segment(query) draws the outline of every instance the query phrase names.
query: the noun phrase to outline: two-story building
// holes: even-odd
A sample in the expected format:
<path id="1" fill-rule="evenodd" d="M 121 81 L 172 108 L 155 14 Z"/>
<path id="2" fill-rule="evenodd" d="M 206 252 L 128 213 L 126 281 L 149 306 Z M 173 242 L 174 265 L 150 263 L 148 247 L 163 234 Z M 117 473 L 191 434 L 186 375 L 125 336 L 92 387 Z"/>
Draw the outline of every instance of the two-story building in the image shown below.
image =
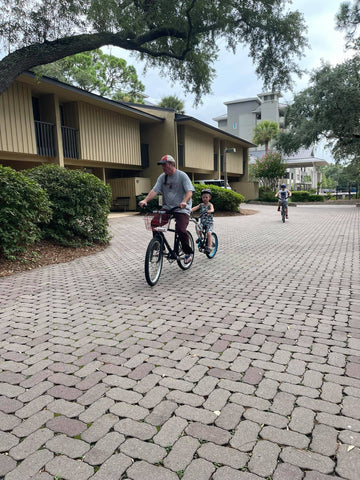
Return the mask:
<path id="1" fill-rule="evenodd" d="M 23 73 L 0 98 L 0 163 L 18 170 L 30 168 L 43 163 L 55 163 L 67 168 L 82 169 L 97 176 L 112 186 L 114 202 L 118 199 L 123 208 L 136 209 L 136 195 L 148 192 L 161 172 L 156 163 L 163 154 L 171 154 L 177 161 L 177 167 L 187 173 L 192 180 L 207 178 L 221 178 L 225 172 L 234 189 L 248 198 L 257 198 L 256 184 L 248 181 L 248 150 L 254 146 L 251 142 L 200 121 L 193 117 L 178 115 L 172 110 L 153 106 L 114 101 L 82 90 L 47 77 L 38 78 L 33 73 Z M 227 155 L 225 168 L 223 160 L 224 150 L 234 148 L 237 152 Z"/>

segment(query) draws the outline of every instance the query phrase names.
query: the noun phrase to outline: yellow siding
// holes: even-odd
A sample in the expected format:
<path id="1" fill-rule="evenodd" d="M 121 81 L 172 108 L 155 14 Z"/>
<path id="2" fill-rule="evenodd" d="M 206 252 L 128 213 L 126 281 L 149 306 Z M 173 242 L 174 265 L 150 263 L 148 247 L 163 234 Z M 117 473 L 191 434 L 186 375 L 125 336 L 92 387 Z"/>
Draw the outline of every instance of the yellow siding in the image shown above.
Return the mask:
<path id="1" fill-rule="evenodd" d="M 213 137 L 187 126 L 186 125 L 184 136 L 184 151 L 185 167 L 192 168 L 211 170 L 213 171 L 214 167 L 214 154 Z"/>
<path id="2" fill-rule="evenodd" d="M 233 174 L 243 174 L 243 150 L 241 147 L 237 147 L 237 149 L 236 153 L 228 153 L 226 158 L 227 168 L 227 172 Z"/>
<path id="3" fill-rule="evenodd" d="M 87 160 L 111 163 L 141 166 L 140 135 L 140 128 L 138 120 L 130 118 L 89 105 L 83 103 L 79 103 L 79 134 L 81 157 L 82 160 Z"/>
<path id="4" fill-rule="evenodd" d="M 8 152 L 30 154 L 37 154 L 35 135 L 35 130 L 33 114 L 31 90 L 24 84 L 16 82 L 4 93 L 0 97 L 0 150 Z"/>

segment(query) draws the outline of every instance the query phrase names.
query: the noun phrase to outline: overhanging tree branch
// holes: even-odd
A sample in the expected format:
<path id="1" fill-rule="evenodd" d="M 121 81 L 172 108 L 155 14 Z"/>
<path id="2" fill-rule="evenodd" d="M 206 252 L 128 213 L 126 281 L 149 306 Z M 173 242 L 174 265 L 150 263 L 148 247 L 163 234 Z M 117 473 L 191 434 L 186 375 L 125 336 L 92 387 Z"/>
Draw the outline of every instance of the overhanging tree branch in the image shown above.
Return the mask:
<path id="1" fill-rule="evenodd" d="M 174 52 L 169 49 L 157 50 L 143 46 L 143 45 L 155 40 L 169 36 L 181 39 L 187 38 L 185 33 L 175 29 L 159 29 L 131 39 L 126 38 L 121 34 L 115 34 L 108 32 L 78 35 L 47 42 L 30 45 L 17 50 L 3 58 L 1 61 L 0 78 L 0 93 L 5 91 L 21 73 L 36 66 L 47 64 L 68 56 L 82 52 L 96 49 L 106 45 L 113 45 L 128 50 L 137 51 L 153 57 L 166 57 L 178 60 L 184 60 L 190 48 L 185 49 L 179 53 Z"/>
<path id="2" fill-rule="evenodd" d="M 257 73 L 264 81 L 264 87 L 269 88 L 272 82 L 278 88 L 288 87 L 292 85 L 291 75 L 301 73 L 294 60 L 301 57 L 304 48 L 308 46 L 305 36 L 306 28 L 303 17 L 298 11 L 289 12 L 283 8 L 290 0 L 220 0 L 210 2 L 206 0 L 183 0 L 177 3 L 166 0 L 119 0 L 115 2 L 104 0 L 64 0 L 52 3 L 50 9 L 48 0 L 39 0 L 35 2 L 14 4 L 8 0 L 0 0 L 0 12 L 2 7 L 7 13 L 5 21 L 0 18 L 0 42 L 7 48 L 19 48 L 0 61 L 0 93 L 6 90 L 21 73 L 37 66 L 56 61 L 68 56 L 110 45 L 138 53 L 149 65 L 161 67 L 170 80 L 182 82 L 188 93 L 195 93 L 195 103 L 199 102 L 202 95 L 209 92 L 214 73 L 213 65 L 219 50 L 217 39 L 223 39 L 234 53 L 239 45 L 247 45 Z"/>

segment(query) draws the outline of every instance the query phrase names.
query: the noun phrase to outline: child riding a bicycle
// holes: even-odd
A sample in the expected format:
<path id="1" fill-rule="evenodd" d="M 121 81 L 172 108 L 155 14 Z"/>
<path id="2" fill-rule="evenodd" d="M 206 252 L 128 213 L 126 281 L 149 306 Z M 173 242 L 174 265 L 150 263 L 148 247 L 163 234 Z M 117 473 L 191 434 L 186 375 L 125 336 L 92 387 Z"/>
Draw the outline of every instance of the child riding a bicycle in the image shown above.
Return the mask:
<path id="1" fill-rule="evenodd" d="M 281 184 L 281 189 L 276 193 L 275 198 L 278 198 L 278 207 L 277 211 L 280 211 L 281 204 L 284 203 L 285 203 L 286 207 L 286 218 L 288 218 L 288 198 L 291 197 L 291 191 L 287 189 L 285 184 Z"/>
<path id="2" fill-rule="evenodd" d="M 211 234 L 213 230 L 214 223 L 213 219 L 214 207 L 210 201 L 212 196 L 210 189 L 205 189 L 201 191 L 201 197 L 202 201 L 199 205 L 195 206 L 191 209 L 191 213 L 197 210 L 200 210 L 200 225 L 205 229 L 207 237 L 207 247 L 204 251 L 208 254 L 211 250 L 212 244 L 212 236 Z"/>

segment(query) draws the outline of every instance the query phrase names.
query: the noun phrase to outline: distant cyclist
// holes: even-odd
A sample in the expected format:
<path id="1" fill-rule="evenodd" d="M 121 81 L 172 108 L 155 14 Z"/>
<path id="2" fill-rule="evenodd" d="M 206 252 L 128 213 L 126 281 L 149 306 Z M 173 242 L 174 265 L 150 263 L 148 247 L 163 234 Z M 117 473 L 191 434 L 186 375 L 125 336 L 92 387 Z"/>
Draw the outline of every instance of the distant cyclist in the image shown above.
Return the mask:
<path id="1" fill-rule="evenodd" d="M 288 198 L 291 197 L 291 191 L 287 189 L 285 184 L 281 184 L 281 189 L 276 193 L 275 198 L 278 198 L 278 207 L 277 211 L 280 211 L 281 204 L 284 203 L 285 203 L 286 207 L 286 217 L 288 220 Z"/>

